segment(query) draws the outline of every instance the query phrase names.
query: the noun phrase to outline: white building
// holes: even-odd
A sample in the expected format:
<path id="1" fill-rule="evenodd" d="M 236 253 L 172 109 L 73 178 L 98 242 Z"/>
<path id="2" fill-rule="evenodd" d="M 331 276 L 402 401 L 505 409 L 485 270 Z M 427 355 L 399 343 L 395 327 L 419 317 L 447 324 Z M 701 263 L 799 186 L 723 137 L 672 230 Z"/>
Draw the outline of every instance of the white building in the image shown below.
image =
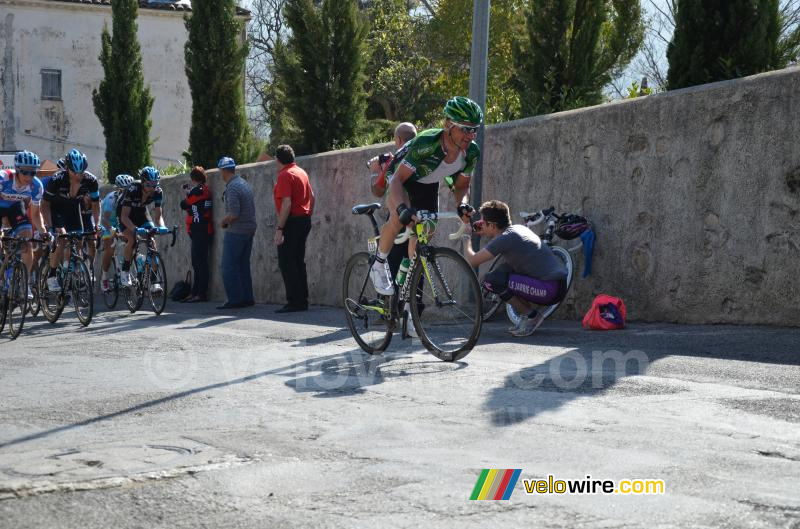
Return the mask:
<path id="1" fill-rule="evenodd" d="M 56 160 L 74 146 L 87 154 L 90 170 L 99 176 L 105 155 L 105 142 L 102 127 L 94 112 L 91 92 L 98 87 L 104 75 L 100 61 L 102 29 L 105 23 L 112 28 L 110 0 L 0 0 L 0 152 L 27 149 L 38 153 L 41 157 Z M 190 0 L 140 0 L 138 27 L 145 81 L 154 99 L 151 134 L 153 163 L 160 166 L 182 162 L 182 152 L 188 148 L 192 101 L 184 69 L 184 45 L 188 37 L 183 18 L 191 9 Z M 249 12 L 239 9 L 242 20 L 249 18 Z"/>

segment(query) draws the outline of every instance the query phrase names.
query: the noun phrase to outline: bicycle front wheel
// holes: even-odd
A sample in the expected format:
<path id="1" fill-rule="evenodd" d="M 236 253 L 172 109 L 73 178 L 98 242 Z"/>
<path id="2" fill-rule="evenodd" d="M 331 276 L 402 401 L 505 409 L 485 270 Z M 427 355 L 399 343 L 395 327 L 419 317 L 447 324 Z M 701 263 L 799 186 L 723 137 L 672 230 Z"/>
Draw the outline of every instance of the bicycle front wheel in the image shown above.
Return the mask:
<path id="1" fill-rule="evenodd" d="M 93 283 L 91 275 L 85 261 L 81 259 L 75 259 L 74 263 L 75 269 L 72 274 L 71 278 L 73 303 L 77 317 L 80 322 L 84 327 L 89 325 L 92 319 L 93 313 Z"/>
<path id="2" fill-rule="evenodd" d="M 9 333 L 12 339 L 16 339 L 20 334 L 24 324 L 25 317 L 27 310 L 27 298 L 28 276 L 26 268 L 22 262 L 14 262 L 11 280 L 9 287 L 7 304 Z"/>
<path id="3" fill-rule="evenodd" d="M 369 276 L 371 264 L 371 257 L 369 253 L 360 252 L 353 255 L 346 264 L 343 280 L 343 305 L 348 326 L 357 343 L 367 354 L 375 354 L 387 349 L 392 337 L 392 331 L 389 324 L 391 317 L 391 303 L 395 296 L 380 296 L 375 290 Z"/>
<path id="4" fill-rule="evenodd" d="M 485 322 L 490 320 L 494 316 L 498 309 L 504 302 L 500 297 L 481 284 L 481 288 L 483 297 L 482 301 L 483 321 Z M 503 262 L 502 256 L 498 255 L 491 263 L 486 274 L 491 273 L 497 266 Z"/>
<path id="5" fill-rule="evenodd" d="M 38 288 L 40 304 L 42 312 L 49 323 L 55 324 L 62 313 L 66 303 L 66 296 L 62 290 L 61 271 L 57 271 L 56 276 L 59 286 L 59 290 L 50 290 L 48 283 L 48 279 L 51 269 L 48 261 L 45 261 L 39 271 L 39 288 Z"/>
<path id="6" fill-rule="evenodd" d="M 108 280 L 108 289 L 102 290 L 104 305 L 110 310 L 114 310 L 119 296 L 119 283 L 118 285 L 119 278 L 116 266 L 116 259 L 112 258 L 107 274 Z M 101 283 L 101 289 L 102 287 L 102 281 Z"/>
<path id="7" fill-rule="evenodd" d="M 469 354 L 479 338 L 482 322 L 482 293 L 475 274 L 465 259 L 457 252 L 448 248 L 428 247 L 426 256 L 421 256 L 415 266 L 411 279 L 412 285 L 416 285 L 416 290 L 411 300 L 411 315 L 417 334 L 427 349 L 436 357 L 445 361 L 457 361 Z"/>
<path id="8" fill-rule="evenodd" d="M 144 275 L 145 281 L 145 285 L 151 304 L 156 315 L 160 315 L 165 308 L 167 296 L 167 278 L 165 265 L 158 252 L 152 253 L 152 261 L 146 266 Z"/>
<path id="9" fill-rule="evenodd" d="M 33 295 L 33 299 L 28 301 L 28 311 L 31 317 L 36 317 L 38 314 L 40 309 L 39 296 L 39 282 L 38 280 L 40 267 L 38 262 L 34 262 L 31 271 L 29 282 L 31 290 Z"/>
<path id="10" fill-rule="evenodd" d="M 551 249 L 555 255 L 561 259 L 564 263 L 567 271 L 567 292 L 568 292 L 574 277 L 574 264 L 571 255 L 567 250 L 559 246 L 552 246 Z M 506 303 L 506 310 L 508 318 L 514 326 L 518 326 L 523 316 L 514 309 L 510 303 Z M 563 301 L 564 300 L 541 309 L 545 319 L 554 313 Z"/>

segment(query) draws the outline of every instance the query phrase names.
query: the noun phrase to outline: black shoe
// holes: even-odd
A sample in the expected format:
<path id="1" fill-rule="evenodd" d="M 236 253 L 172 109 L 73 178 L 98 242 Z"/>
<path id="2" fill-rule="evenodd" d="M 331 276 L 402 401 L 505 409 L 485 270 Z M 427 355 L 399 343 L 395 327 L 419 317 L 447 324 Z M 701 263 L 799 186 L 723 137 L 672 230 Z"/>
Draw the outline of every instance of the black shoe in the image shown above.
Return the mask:
<path id="1" fill-rule="evenodd" d="M 275 313 L 289 313 L 294 312 L 307 311 L 309 307 L 304 307 L 288 305 L 280 309 L 275 310 Z"/>
<path id="2" fill-rule="evenodd" d="M 241 303 L 242 308 L 243 307 L 250 307 L 255 305 L 255 301 L 253 300 L 251 300 Z"/>

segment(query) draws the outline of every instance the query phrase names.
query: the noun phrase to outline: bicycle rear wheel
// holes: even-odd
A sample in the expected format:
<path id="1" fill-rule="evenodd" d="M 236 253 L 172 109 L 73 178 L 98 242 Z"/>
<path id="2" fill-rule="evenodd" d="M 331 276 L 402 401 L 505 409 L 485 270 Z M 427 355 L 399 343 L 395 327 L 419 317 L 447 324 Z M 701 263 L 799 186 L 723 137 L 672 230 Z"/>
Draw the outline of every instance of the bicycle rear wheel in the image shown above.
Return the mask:
<path id="1" fill-rule="evenodd" d="M 114 309 L 118 300 L 119 294 L 118 274 L 116 266 L 116 259 L 112 258 L 107 274 L 109 287 L 107 290 L 103 290 L 103 300 L 106 307 L 110 310 Z M 101 283 L 101 289 L 102 287 L 102 281 Z"/>
<path id="2" fill-rule="evenodd" d="M 570 253 L 565 249 L 559 246 L 552 246 L 551 249 L 556 256 L 560 258 L 564 263 L 567 271 L 567 293 L 569 292 L 574 276 L 574 264 Z M 511 304 L 507 302 L 506 309 L 508 318 L 515 326 L 519 325 L 522 315 L 518 314 Z M 554 313 L 563 301 L 563 299 L 559 302 L 541 309 L 545 319 Z"/>
<path id="3" fill-rule="evenodd" d="M 152 255 L 152 261 L 145 268 L 145 272 L 143 276 L 145 282 L 144 286 L 147 292 L 152 307 L 156 315 L 160 315 L 163 311 L 165 307 L 167 298 L 167 277 L 164 263 L 159 253 L 155 252 Z"/>
<path id="4" fill-rule="evenodd" d="M 13 269 L 7 298 L 8 308 L 7 306 L 9 333 L 12 339 L 16 339 L 21 332 L 23 327 L 27 310 L 27 287 L 28 283 L 27 276 L 27 270 L 23 263 L 18 261 L 13 263 Z"/>
<path id="5" fill-rule="evenodd" d="M 345 268 L 343 279 L 343 290 L 342 299 L 348 326 L 356 341 L 367 354 L 375 354 L 385 350 L 388 346 L 392 338 L 391 317 L 391 311 L 393 296 L 380 296 L 375 290 L 369 277 L 369 273 L 371 265 L 371 255 L 366 252 L 360 252 L 353 255 L 348 261 Z"/>
<path id="6" fill-rule="evenodd" d="M 48 279 L 51 269 L 48 261 L 45 261 L 39 272 L 39 292 L 40 304 L 42 312 L 49 323 L 54 324 L 57 322 L 66 304 L 66 296 L 62 289 L 51 291 L 48 286 Z M 58 270 L 56 278 L 62 273 Z"/>
<path id="7" fill-rule="evenodd" d="M 485 322 L 490 320 L 496 313 L 498 309 L 504 302 L 499 296 L 488 289 L 481 282 L 481 289 L 483 297 L 482 301 L 483 321 Z M 493 271 L 498 265 L 502 263 L 502 256 L 498 255 L 491 263 L 485 275 Z"/>
<path id="8" fill-rule="evenodd" d="M 73 304 L 78 319 L 84 327 L 89 325 L 92 319 L 93 313 L 93 284 L 89 269 L 83 259 L 75 259 L 74 264 L 75 268 L 71 277 L 73 300 Z"/>
<path id="9" fill-rule="evenodd" d="M 427 257 L 420 257 L 414 268 L 411 280 L 413 285 L 417 285 L 416 291 L 411 300 L 411 315 L 417 334 L 427 349 L 436 357 L 445 361 L 456 361 L 465 357 L 473 348 L 479 337 L 482 324 L 482 293 L 475 274 L 465 259 L 457 252 L 449 248 L 427 247 Z"/>

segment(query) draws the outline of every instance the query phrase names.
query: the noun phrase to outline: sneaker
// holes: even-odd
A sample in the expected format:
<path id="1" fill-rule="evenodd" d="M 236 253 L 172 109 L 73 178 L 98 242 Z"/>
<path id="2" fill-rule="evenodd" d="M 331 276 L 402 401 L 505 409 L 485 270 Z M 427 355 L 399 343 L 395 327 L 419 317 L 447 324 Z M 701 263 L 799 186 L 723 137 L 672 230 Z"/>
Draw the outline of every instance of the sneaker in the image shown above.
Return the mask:
<path id="1" fill-rule="evenodd" d="M 390 275 L 390 271 L 388 263 L 384 262 L 375 261 L 370 270 L 370 277 L 377 293 L 383 295 L 392 295 L 394 292 L 394 287 Z"/>
<path id="2" fill-rule="evenodd" d="M 513 334 L 518 331 L 519 328 L 525 318 L 524 317 L 518 319 L 516 324 L 512 324 L 511 326 L 507 328 L 507 332 Z"/>
<path id="3" fill-rule="evenodd" d="M 150 286 L 150 292 L 154 294 L 159 294 L 163 292 L 163 289 L 160 283 L 155 283 Z"/>
<path id="4" fill-rule="evenodd" d="M 523 318 L 517 330 L 511 333 L 513 335 L 519 337 L 529 336 L 534 333 L 545 319 L 543 313 L 539 312 L 533 317 L 530 316 Z"/>
<path id="5" fill-rule="evenodd" d="M 27 287 L 27 298 L 30 302 L 31 301 L 35 298 L 34 297 L 30 284 Z"/>
<path id="6" fill-rule="evenodd" d="M 61 290 L 61 286 L 59 282 L 57 277 L 53 276 L 54 277 L 48 277 L 47 282 L 48 290 L 54 292 L 60 292 Z"/>
<path id="7" fill-rule="evenodd" d="M 124 287 L 131 287 L 132 285 L 132 281 L 130 275 L 130 273 L 126 271 L 121 271 L 120 274 L 120 285 Z"/>

